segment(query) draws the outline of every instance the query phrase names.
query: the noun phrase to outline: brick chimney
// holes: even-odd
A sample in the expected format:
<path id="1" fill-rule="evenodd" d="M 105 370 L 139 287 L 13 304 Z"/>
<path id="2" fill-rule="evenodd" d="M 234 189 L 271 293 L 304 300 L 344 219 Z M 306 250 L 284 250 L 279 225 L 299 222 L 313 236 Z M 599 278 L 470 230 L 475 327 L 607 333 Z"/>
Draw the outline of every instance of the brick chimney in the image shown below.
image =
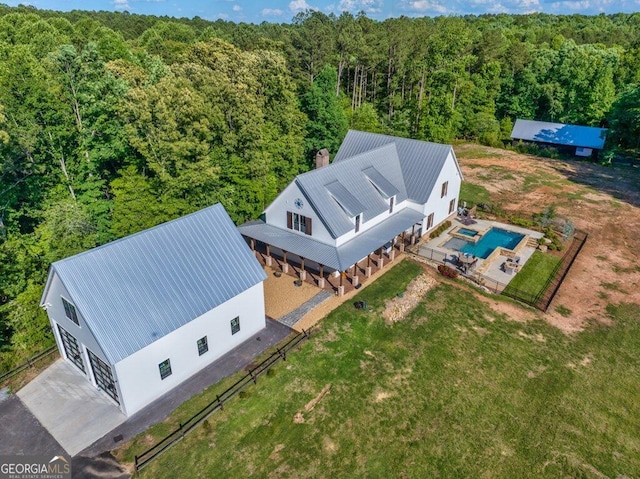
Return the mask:
<path id="1" fill-rule="evenodd" d="M 328 150 L 324 148 L 317 152 L 316 157 L 316 169 L 329 165 L 329 161 L 330 157 Z"/>

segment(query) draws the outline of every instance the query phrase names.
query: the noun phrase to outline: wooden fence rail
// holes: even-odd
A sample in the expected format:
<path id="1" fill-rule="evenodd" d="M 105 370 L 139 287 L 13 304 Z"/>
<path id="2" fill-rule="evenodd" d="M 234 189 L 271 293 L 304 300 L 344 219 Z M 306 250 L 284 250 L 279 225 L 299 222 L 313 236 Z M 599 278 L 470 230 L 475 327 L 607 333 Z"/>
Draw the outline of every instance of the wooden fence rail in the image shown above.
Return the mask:
<path id="1" fill-rule="evenodd" d="M 173 446 L 217 410 L 222 410 L 226 402 L 252 383 L 256 384 L 259 376 L 265 373 L 274 365 L 280 361 L 286 361 L 287 353 L 301 342 L 310 337 L 310 330 L 303 331 L 292 338 L 284 345 L 278 348 L 268 357 L 252 369 L 244 376 L 226 390 L 220 394 L 216 395 L 216 399 L 212 401 L 184 423 L 179 423 L 179 427 L 173 431 L 156 444 L 139 455 L 135 455 L 135 470 L 138 471 L 147 465 L 166 450 Z"/>

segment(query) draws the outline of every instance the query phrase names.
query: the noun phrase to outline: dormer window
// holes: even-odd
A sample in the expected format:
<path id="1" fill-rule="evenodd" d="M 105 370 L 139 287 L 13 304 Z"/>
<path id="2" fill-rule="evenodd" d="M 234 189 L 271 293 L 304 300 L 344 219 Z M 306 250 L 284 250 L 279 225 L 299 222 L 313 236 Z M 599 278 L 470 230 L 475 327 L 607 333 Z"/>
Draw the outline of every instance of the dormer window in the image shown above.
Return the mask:
<path id="1" fill-rule="evenodd" d="M 361 215 L 359 215 L 355 217 L 355 233 L 358 233 L 360 228 L 361 220 Z"/>
<path id="2" fill-rule="evenodd" d="M 389 214 L 393 214 L 394 204 L 395 197 L 393 196 L 392 195 L 389 199 Z"/>

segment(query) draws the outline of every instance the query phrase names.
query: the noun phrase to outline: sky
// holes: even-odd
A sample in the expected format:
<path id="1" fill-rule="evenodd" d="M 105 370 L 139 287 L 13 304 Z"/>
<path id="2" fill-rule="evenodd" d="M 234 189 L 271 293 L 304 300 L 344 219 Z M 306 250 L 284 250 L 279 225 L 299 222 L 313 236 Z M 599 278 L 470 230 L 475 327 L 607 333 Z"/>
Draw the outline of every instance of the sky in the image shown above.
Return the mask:
<path id="1" fill-rule="evenodd" d="M 0 0 L 0 2 L 10 6 L 29 5 L 43 9 L 67 11 L 76 9 L 83 10 L 127 11 L 130 13 L 192 18 L 196 16 L 209 20 L 223 19 L 235 22 L 260 23 L 264 21 L 277 23 L 290 22 L 298 12 L 308 9 L 319 10 L 327 14 L 332 13 L 339 15 L 343 10 L 356 14 L 363 10 L 370 18 L 381 20 L 391 17 L 408 16 L 429 16 L 498 13 L 524 14 L 538 12 L 557 14 L 572 14 L 627 13 L 640 11 L 640 0 L 375 0 L 181 0 Z"/>

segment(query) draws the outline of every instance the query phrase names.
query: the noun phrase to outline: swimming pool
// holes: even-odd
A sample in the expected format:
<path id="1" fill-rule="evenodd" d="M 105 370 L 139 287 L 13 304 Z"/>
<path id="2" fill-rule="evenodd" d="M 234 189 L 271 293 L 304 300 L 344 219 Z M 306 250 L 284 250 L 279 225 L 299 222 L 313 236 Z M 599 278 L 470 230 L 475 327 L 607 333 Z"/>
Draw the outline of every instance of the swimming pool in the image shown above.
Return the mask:
<path id="1" fill-rule="evenodd" d="M 476 244 L 468 242 L 458 250 L 464 253 L 466 253 L 485 259 L 498 247 L 502 247 L 508 249 L 512 249 L 516 247 L 524 237 L 522 234 L 497 228 L 492 228 L 486 232 Z"/>

